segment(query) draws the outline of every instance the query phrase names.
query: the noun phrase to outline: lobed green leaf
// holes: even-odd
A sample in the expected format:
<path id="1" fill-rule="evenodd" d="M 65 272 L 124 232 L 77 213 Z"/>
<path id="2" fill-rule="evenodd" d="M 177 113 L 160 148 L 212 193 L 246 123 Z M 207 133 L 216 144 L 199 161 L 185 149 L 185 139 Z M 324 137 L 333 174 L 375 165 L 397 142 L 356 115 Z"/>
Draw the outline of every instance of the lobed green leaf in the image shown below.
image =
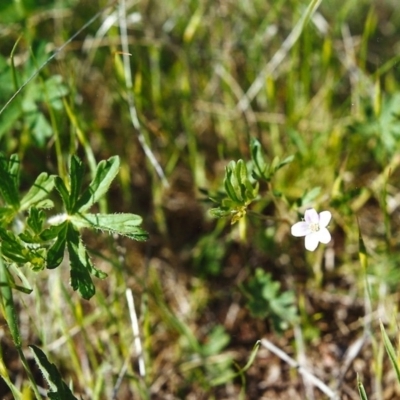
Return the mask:
<path id="1" fill-rule="evenodd" d="M 38 209 L 34 207 L 30 207 L 29 214 L 27 220 L 27 224 L 30 229 L 37 235 L 41 233 L 43 229 L 43 225 L 46 217 L 43 211 Z"/>
<path id="2" fill-rule="evenodd" d="M 33 185 L 21 200 L 20 210 L 26 210 L 35 205 L 36 207 L 41 208 L 50 208 L 48 207 L 43 207 L 46 205 L 52 206 L 52 202 L 48 202 L 46 198 L 54 188 L 54 180 L 55 176 L 45 173 L 41 173 L 36 179 Z"/>
<path id="3" fill-rule="evenodd" d="M 147 240 L 148 236 L 148 233 L 138 226 L 142 223 L 142 218 L 137 215 L 129 213 L 115 214 L 82 214 L 78 213 L 70 217 L 70 221 L 79 229 L 86 228 L 93 228 L 128 237 L 135 240 L 142 241 Z"/>
<path id="4" fill-rule="evenodd" d="M 108 190 L 113 180 L 117 174 L 119 169 L 120 162 L 118 156 L 114 156 L 106 160 L 104 160 L 99 163 L 96 169 L 94 178 L 87 189 L 83 193 L 75 205 L 73 209 L 73 213 L 79 212 L 82 213 L 86 211 L 92 207 Z"/>
<path id="5" fill-rule="evenodd" d="M 294 305 L 295 301 L 294 293 L 290 291 L 280 292 L 280 283 L 272 280 L 271 275 L 258 267 L 254 277 L 250 279 L 248 283 L 242 289 L 248 300 L 247 306 L 254 317 L 263 318 L 269 317 L 273 324 L 275 330 L 280 331 L 296 320 L 297 316 L 297 311 Z"/>
<path id="6" fill-rule="evenodd" d="M 0 192 L 6 204 L 16 211 L 19 209 L 20 202 L 19 201 L 19 192 L 18 188 L 19 184 L 19 168 L 20 164 L 18 156 L 15 154 L 11 156 L 9 161 L 0 153 Z"/>
<path id="7" fill-rule="evenodd" d="M 60 195 L 65 207 L 66 210 L 69 214 L 71 211 L 70 194 L 63 180 L 58 176 L 56 176 L 54 182 L 55 186 Z"/>
<path id="8" fill-rule="evenodd" d="M 225 208 L 217 207 L 218 208 L 213 208 L 209 210 L 210 215 L 217 218 L 226 217 L 232 214 L 230 210 Z"/>
<path id="9" fill-rule="evenodd" d="M 47 253 L 47 259 L 46 261 L 48 269 L 53 269 L 59 266 L 64 258 L 65 249 L 67 237 L 68 224 L 67 220 L 61 224 L 57 226 L 53 226 L 42 233 L 42 238 L 48 240 L 52 239 L 57 238 L 53 245 L 49 249 Z"/>
<path id="10" fill-rule="evenodd" d="M 0 221 L 4 226 L 10 223 L 15 217 L 15 211 L 14 209 L 7 206 L 5 207 L 0 207 Z"/>
<path id="11" fill-rule="evenodd" d="M 84 168 L 81 160 L 75 156 L 71 156 L 70 175 L 70 205 L 71 209 L 74 209 L 79 197 L 82 184 L 84 176 Z"/>
<path id="12" fill-rule="evenodd" d="M 15 235 L 12 231 L 7 231 L 0 228 L 0 234 L 1 244 L 3 256 L 9 260 L 18 264 L 23 265 L 27 264 L 35 271 L 44 269 L 45 264 L 45 249 L 36 245 L 31 245 L 27 244 L 19 237 Z"/>
<path id="13" fill-rule="evenodd" d="M 18 290 L 23 293 L 28 294 L 32 293 L 33 289 L 25 275 L 23 273 L 22 269 L 18 267 L 15 263 L 11 263 L 7 265 L 7 266 L 9 273 L 9 280 L 10 286 L 14 289 Z M 19 279 L 23 284 L 24 286 L 15 283 L 15 280 L 12 274 L 13 274 L 17 275 Z"/>
<path id="14" fill-rule="evenodd" d="M 42 373 L 48 384 L 50 389 L 48 393 L 48 397 L 53 400 L 77 400 L 66 383 L 62 379 L 61 375 L 56 366 L 48 360 L 45 354 L 41 349 L 34 345 L 29 345 L 30 348 L 33 354 L 35 361 Z"/>
<path id="15" fill-rule="evenodd" d="M 240 189 L 238 186 L 238 182 L 236 177 L 234 173 L 236 167 L 236 163 L 235 161 L 231 161 L 226 168 L 226 171 L 224 180 L 224 184 L 225 190 L 229 198 L 233 201 L 237 203 L 242 203 L 243 199 L 241 197 L 240 193 Z"/>
<path id="16" fill-rule="evenodd" d="M 73 289 L 78 291 L 83 298 L 89 300 L 95 293 L 95 287 L 91 278 L 90 273 L 101 279 L 105 278 L 107 275 L 103 272 L 96 269 L 92 263 L 80 237 L 79 233 L 72 223 L 68 222 L 67 239 L 67 246 L 69 254 L 71 271 L 71 285 Z"/>
<path id="17" fill-rule="evenodd" d="M 256 179 L 260 179 L 269 182 L 275 173 L 284 166 L 292 162 L 294 158 L 293 155 L 286 157 L 284 160 L 280 161 L 279 157 L 275 157 L 270 165 L 265 161 L 265 156 L 262 147 L 260 143 L 257 139 L 252 138 L 250 144 L 250 148 L 253 165 L 253 175 Z"/>
<path id="18" fill-rule="evenodd" d="M 254 166 L 254 171 L 255 178 L 268 180 L 270 178 L 267 178 L 268 164 L 265 162 L 262 147 L 260 143 L 256 138 L 252 138 L 250 142 L 250 148 L 251 156 Z"/>

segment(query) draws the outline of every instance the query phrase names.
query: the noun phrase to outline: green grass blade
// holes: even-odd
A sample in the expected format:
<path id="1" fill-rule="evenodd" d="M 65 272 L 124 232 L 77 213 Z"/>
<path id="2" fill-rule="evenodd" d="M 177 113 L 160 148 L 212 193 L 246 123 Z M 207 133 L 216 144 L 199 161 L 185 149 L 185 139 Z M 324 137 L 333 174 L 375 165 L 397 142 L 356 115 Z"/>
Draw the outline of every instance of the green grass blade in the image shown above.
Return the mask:
<path id="1" fill-rule="evenodd" d="M 10 282 L 10 278 L 8 269 L 2 259 L 2 255 L 0 253 L 0 285 L 1 307 L 3 314 L 8 326 L 21 362 L 28 376 L 33 391 L 37 400 L 41 400 L 40 394 L 31 370 L 26 358 L 22 349 L 22 342 L 18 322 L 18 318 L 13 297 L 12 288 Z"/>
<path id="2" fill-rule="evenodd" d="M 357 385 L 360 397 L 361 400 L 368 400 L 368 398 L 364 387 L 363 384 L 359 378 L 359 376 L 357 376 Z"/>
<path id="3" fill-rule="evenodd" d="M 385 348 L 394 369 L 397 377 L 397 380 L 400 384 L 400 369 L 398 359 L 396 355 L 396 352 L 387 334 L 382 322 L 380 322 L 380 327 L 384 343 Z"/>
<path id="4" fill-rule="evenodd" d="M 254 361 L 261 343 L 260 341 L 257 341 L 253 348 L 253 349 L 248 360 L 248 361 L 244 367 L 239 369 L 237 372 L 229 375 L 224 375 L 218 378 L 214 379 L 210 382 L 211 386 L 215 386 L 223 384 L 232 380 L 238 377 L 242 377 L 242 383 L 244 380 L 244 373 L 250 368 Z"/>

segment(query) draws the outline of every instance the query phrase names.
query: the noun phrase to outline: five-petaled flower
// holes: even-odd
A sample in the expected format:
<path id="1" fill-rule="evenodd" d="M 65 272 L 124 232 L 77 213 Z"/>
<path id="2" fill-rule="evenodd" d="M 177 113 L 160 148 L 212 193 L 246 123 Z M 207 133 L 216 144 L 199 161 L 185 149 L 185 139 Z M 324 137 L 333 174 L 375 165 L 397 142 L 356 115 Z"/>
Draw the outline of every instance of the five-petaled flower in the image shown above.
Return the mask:
<path id="1" fill-rule="evenodd" d="M 318 214 L 315 209 L 311 208 L 306 210 L 305 213 L 304 221 L 298 222 L 294 224 L 291 228 L 291 232 L 293 236 L 297 237 L 301 237 L 305 236 L 305 248 L 310 251 L 314 251 L 317 247 L 320 242 L 326 244 L 330 242 L 331 238 L 330 232 L 328 231 L 327 227 L 331 219 L 331 213 L 328 211 L 323 211 Z"/>

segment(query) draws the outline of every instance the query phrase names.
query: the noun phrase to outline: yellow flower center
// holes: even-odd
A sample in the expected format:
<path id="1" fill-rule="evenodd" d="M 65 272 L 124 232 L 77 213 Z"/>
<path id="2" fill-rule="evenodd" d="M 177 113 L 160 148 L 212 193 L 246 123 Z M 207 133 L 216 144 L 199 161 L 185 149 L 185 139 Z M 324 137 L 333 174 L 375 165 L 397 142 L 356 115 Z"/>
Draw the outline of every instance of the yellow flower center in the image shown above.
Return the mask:
<path id="1" fill-rule="evenodd" d="M 311 225 L 310 223 L 310 228 L 312 232 L 318 232 L 320 229 L 319 223 L 312 223 Z"/>

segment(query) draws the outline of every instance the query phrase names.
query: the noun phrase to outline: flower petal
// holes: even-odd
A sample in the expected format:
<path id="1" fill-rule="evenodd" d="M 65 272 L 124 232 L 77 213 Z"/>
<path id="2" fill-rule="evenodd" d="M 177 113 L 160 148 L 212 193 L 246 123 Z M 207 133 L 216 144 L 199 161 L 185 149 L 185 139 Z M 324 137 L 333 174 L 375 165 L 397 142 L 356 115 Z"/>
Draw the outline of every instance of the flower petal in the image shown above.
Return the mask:
<path id="1" fill-rule="evenodd" d="M 314 251 L 317 247 L 319 243 L 319 234 L 317 233 L 311 233 L 305 237 L 305 248 L 310 251 Z"/>
<path id="2" fill-rule="evenodd" d="M 291 227 L 291 234 L 296 237 L 302 237 L 307 235 L 311 233 L 311 231 L 308 223 L 303 221 L 299 222 L 298 222 Z"/>
<path id="3" fill-rule="evenodd" d="M 312 209 L 307 209 L 305 212 L 305 221 L 309 224 L 318 224 L 319 222 L 319 216 L 315 209 L 311 208 Z"/>
<path id="4" fill-rule="evenodd" d="M 324 228 L 327 227 L 332 217 L 331 212 L 327 211 L 322 211 L 319 215 L 319 220 L 320 228 Z"/>
<path id="5" fill-rule="evenodd" d="M 320 242 L 326 244 L 330 242 L 331 240 L 331 235 L 329 231 L 325 228 L 323 228 L 318 232 L 319 240 Z"/>

